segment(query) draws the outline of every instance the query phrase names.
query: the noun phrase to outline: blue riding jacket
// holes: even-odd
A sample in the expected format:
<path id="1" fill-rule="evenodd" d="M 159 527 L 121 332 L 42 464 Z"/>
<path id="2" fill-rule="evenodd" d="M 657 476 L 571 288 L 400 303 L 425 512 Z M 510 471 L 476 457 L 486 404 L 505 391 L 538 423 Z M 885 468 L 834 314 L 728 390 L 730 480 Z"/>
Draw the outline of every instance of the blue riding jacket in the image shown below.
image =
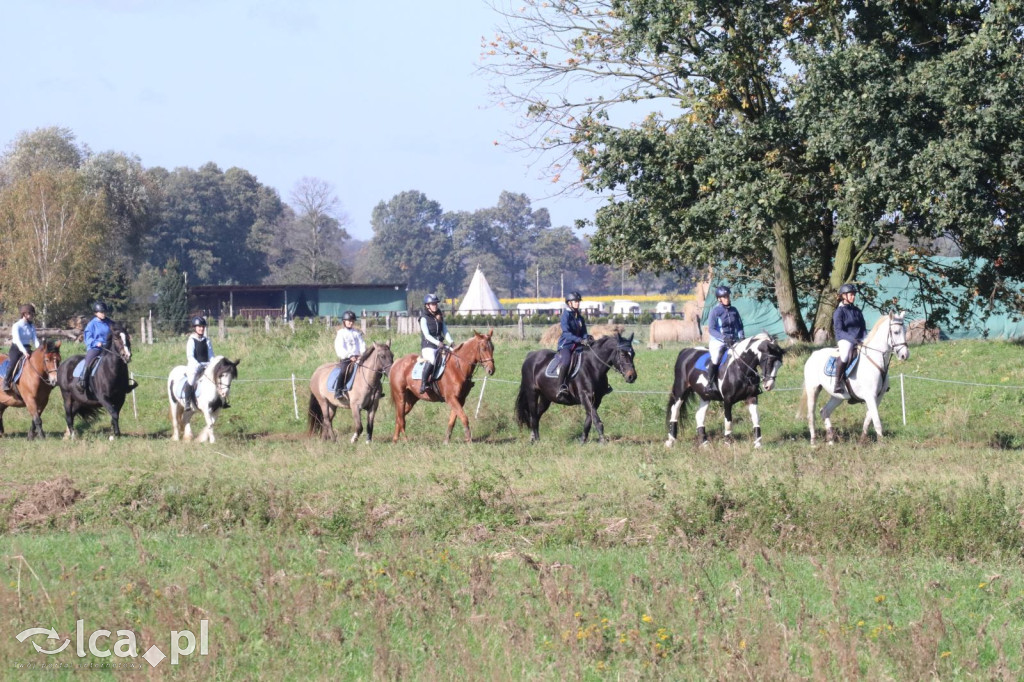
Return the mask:
<path id="1" fill-rule="evenodd" d="M 833 321 L 836 340 L 846 340 L 856 344 L 863 340 L 867 333 L 865 320 L 860 309 L 853 305 L 844 303 L 838 306 L 834 312 Z"/>
<path id="2" fill-rule="evenodd" d="M 717 340 L 730 345 L 736 341 L 744 338 L 744 326 L 737 309 L 731 305 L 727 306 L 718 303 L 710 312 L 707 324 L 710 336 Z"/>
<path id="3" fill-rule="evenodd" d="M 91 349 L 105 347 L 108 342 L 111 333 L 109 320 L 94 317 L 84 329 L 84 342 L 87 349 Z"/>
<path id="4" fill-rule="evenodd" d="M 572 309 L 567 307 L 562 313 L 560 318 L 561 334 L 558 340 L 557 346 L 558 350 L 582 343 L 588 334 L 586 322 L 581 312 Z"/>

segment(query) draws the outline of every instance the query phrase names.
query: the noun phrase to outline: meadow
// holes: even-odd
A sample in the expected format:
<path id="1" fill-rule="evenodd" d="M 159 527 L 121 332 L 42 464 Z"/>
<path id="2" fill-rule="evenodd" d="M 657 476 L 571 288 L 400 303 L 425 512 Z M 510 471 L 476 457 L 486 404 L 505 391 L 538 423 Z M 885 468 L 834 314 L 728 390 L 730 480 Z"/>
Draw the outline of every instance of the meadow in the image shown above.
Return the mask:
<path id="1" fill-rule="evenodd" d="M 132 368 L 141 385 L 121 416 L 125 437 L 111 443 L 105 415 L 66 442 L 59 392 L 43 417 L 47 440 L 28 442 L 25 410 L 7 410 L 0 450 L 0 665 L 4 679 L 64 679 L 91 664 L 99 677 L 160 676 L 188 679 L 962 679 L 1017 679 L 1024 666 L 1024 424 L 1024 346 L 1006 342 L 950 342 L 912 347 L 909 361 L 893 363 L 893 388 L 881 408 L 886 439 L 858 444 L 864 405 L 839 407 L 834 417 L 842 442 L 812 447 L 796 411 L 806 347 L 789 351 L 775 391 L 761 397 L 764 449 L 752 450 L 746 410 L 738 410 L 735 445 L 722 444 L 721 407 L 709 411 L 710 448 L 695 446 L 691 409 L 674 450 L 665 449 L 665 408 L 677 346 L 652 351 L 637 343 L 638 382 L 629 386 L 616 375 L 601 411 L 608 443 L 579 445 L 582 409 L 553 407 L 541 422 L 541 442 L 531 446 L 511 414 L 521 362 L 536 343 L 495 331 L 497 372 L 483 387 L 482 371 L 467 404 L 476 443 L 464 444 L 457 424 L 451 446 L 442 444 L 447 408 L 420 403 L 409 416 L 409 443 L 391 444 L 394 423 L 389 397 L 382 402 L 373 445 L 348 443 L 349 416 L 337 416 L 338 442 L 307 439 L 304 414 L 311 371 L 332 358 L 332 333 L 300 324 L 297 331 L 231 330 L 216 350 L 243 363 L 214 444 L 172 443 L 164 389 L 165 374 L 184 357 L 182 339 L 136 346 Z M 116 659 L 75 655 L 75 643 L 52 657 L 35 652 L 74 637 L 79 618 L 86 630 L 134 631 L 141 655 L 152 643 L 168 654 L 170 633 L 209 625 L 209 650 L 153 667 L 136 657 L 136 672 L 98 667 Z M 25 628 L 53 626 L 59 639 L 15 639 Z M 417 339 L 395 338 L 396 357 L 419 348 Z M 907 425 L 902 424 L 899 372 L 905 375 Z"/>

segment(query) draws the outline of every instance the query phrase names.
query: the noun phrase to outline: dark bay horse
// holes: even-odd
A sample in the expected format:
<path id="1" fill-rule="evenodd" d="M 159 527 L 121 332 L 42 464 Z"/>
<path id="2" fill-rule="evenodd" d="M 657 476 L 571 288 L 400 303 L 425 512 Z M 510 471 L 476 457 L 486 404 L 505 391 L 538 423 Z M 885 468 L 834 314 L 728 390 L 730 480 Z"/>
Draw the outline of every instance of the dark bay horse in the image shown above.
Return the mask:
<path id="1" fill-rule="evenodd" d="M 396 425 L 393 442 L 397 442 L 405 430 L 405 417 L 419 400 L 448 403 L 450 410 L 445 442 L 449 442 L 456 420 L 461 418 L 467 442 L 472 442 L 469 420 L 463 408 L 466 399 L 473 386 L 472 378 L 476 365 L 483 364 L 488 374 L 493 376 L 495 369 L 493 356 L 494 348 L 491 340 L 493 329 L 485 335 L 474 331 L 473 338 L 455 347 L 448 356 L 444 374 L 434 382 L 432 391 L 426 396 L 419 393 L 421 381 L 412 378 L 412 370 L 420 354 L 408 354 L 395 362 L 389 376 L 392 400 L 394 404 Z"/>
<path id="2" fill-rule="evenodd" d="M 138 386 L 129 376 L 128 364 L 131 359 L 131 338 L 126 328 L 118 322 L 112 322 L 110 338 L 97 363 L 96 371 L 89 381 L 89 396 L 78 388 L 78 380 L 72 374 L 79 361 L 84 360 L 84 355 L 71 356 L 61 363 L 57 373 L 57 380 L 63 396 L 66 422 L 65 439 L 75 438 L 74 419 L 76 415 L 88 420 L 104 409 L 110 414 L 113 431 L 110 439 L 121 435 L 119 427 L 119 415 L 127 395 Z"/>
<path id="3" fill-rule="evenodd" d="M 310 398 L 307 410 L 309 435 L 319 434 L 325 439 L 336 439 L 332 421 L 338 408 L 350 408 L 353 417 L 354 429 L 350 442 L 355 443 L 363 431 L 361 411 L 367 411 L 366 441 L 368 445 L 372 440 L 375 416 L 383 392 L 382 381 L 391 369 L 394 359 L 389 340 L 388 344 L 372 343 L 356 362 L 355 375 L 351 389 L 348 393 L 347 400 L 341 401 L 335 398 L 334 391 L 328 387 L 328 380 L 332 370 L 338 366 L 338 362 L 325 363 L 317 368 L 310 379 Z M 339 377 L 340 382 L 345 377 Z"/>
<path id="4" fill-rule="evenodd" d="M 617 334 L 596 339 L 590 348 L 585 348 L 581 351 L 579 371 L 568 380 L 569 399 L 557 400 L 559 385 L 558 377 L 551 377 L 546 370 L 556 352 L 548 349 L 534 351 L 528 354 L 523 362 L 521 384 L 516 403 L 516 419 L 519 424 L 530 428 L 532 442 L 539 440 L 539 420 L 552 403 L 567 405 L 583 405 L 586 413 L 581 442 L 586 443 L 592 425 L 597 428 L 599 443 L 604 441 L 603 424 L 597 412 L 604 397 L 610 390 L 607 376 L 610 369 L 614 368 L 624 377 L 627 383 L 633 383 L 637 377 L 634 361 L 635 352 L 632 346 L 633 336 L 625 338 Z"/>
<path id="5" fill-rule="evenodd" d="M 33 420 L 28 433 L 28 438 L 45 437 L 42 427 L 41 415 L 48 403 L 50 394 L 57 382 L 57 373 L 61 360 L 60 350 L 61 340 L 46 340 L 26 358 L 20 377 L 15 383 L 14 390 L 0 393 L 0 434 L 4 434 L 3 413 L 9 407 L 26 407 Z M 0 362 L 6 359 L 6 355 L 0 353 Z"/>
<path id="6" fill-rule="evenodd" d="M 684 349 L 679 353 L 675 366 L 674 381 L 667 409 L 668 437 L 665 446 L 670 448 L 677 439 L 679 417 L 684 414 L 687 402 L 695 393 L 701 401 L 695 413 L 698 442 L 705 446 L 708 442 L 704 422 L 707 410 L 712 401 L 723 402 L 725 415 L 724 438 L 731 443 L 732 407 L 736 402 L 745 401 L 748 406 L 754 431 L 754 448 L 761 448 L 761 434 L 757 404 L 763 379 L 764 390 L 769 391 L 774 387 L 776 375 L 783 362 L 783 350 L 770 334 L 761 333 L 735 343 L 719 372 L 719 388 L 708 387 L 705 369 L 709 353 L 705 348 Z"/>

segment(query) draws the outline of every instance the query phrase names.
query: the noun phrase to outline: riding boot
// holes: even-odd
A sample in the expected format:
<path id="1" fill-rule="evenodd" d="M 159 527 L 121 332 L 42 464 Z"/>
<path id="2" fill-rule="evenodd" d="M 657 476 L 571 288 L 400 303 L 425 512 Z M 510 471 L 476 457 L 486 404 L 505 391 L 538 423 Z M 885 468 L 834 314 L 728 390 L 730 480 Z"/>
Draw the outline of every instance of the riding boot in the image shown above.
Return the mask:
<path id="1" fill-rule="evenodd" d="M 837 359 L 835 366 L 834 382 L 833 393 L 840 394 L 844 392 L 845 373 L 848 363 L 841 359 Z"/>
<path id="2" fill-rule="evenodd" d="M 570 397 L 569 393 L 568 384 L 569 363 L 558 366 L 558 373 L 559 387 L 557 392 L 556 399 L 563 400 Z"/>
<path id="3" fill-rule="evenodd" d="M 717 376 L 719 369 L 718 364 L 712 361 L 709 361 L 706 375 L 708 383 L 708 390 L 714 391 L 718 392 L 717 381 Z"/>
<path id="4" fill-rule="evenodd" d="M 10 391 L 12 383 L 12 371 L 13 367 L 10 365 L 7 372 L 4 376 L 2 380 L 2 386 L 0 386 L 0 390 L 5 392 Z"/>
<path id="5" fill-rule="evenodd" d="M 185 409 L 188 410 L 194 411 L 198 409 L 195 393 L 195 388 L 191 383 L 186 383 L 184 390 L 185 398 Z"/>
<path id="6" fill-rule="evenodd" d="M 433 363 L 428 362 L 424 364 L 422 374 L 420 394 L 428 394 L 432 386 L 433 381 L 434 365 Z"/>

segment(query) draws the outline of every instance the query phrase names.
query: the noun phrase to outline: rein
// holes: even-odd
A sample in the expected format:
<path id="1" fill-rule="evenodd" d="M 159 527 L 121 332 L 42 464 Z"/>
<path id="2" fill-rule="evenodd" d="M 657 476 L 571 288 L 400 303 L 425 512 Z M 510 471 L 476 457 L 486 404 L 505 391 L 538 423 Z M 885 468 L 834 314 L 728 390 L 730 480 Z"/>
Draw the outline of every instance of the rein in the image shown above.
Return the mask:
<path id="1" fill-rule="evenodd" d="M 618 370 L 617 364 L 605 362 L 596 352 L 593 348 L 593 344 L 589 345 L 584 345 L 584 348 L 588 350 L 592 353 L 599 363 L 603 364 L 608 369 L 614 369 Z M 616 349 L 617 352 L 626 352 L 625 348 L 621 345 L 617 344 Z"/>
<path id="2" fill-rule="evenodd" d="M 889 346 L 889 350 L 883 351 L 864 343 L 858 344 L 858 350 L 859 354 L 866 359 L 885 376 L 891 363 L 892 356 L 897 349 L 901 347 L 905 348 L 909 347 L 907 343 L 893 344 L 893 321 L 890 316 L 887 333 L 887 343 Z M 881 354 L 884 367 L 880 365 L 865 352 L 869 350 Z"/>
<path id="3" fill-rule="evenodd" d="M 33 371 L 40 379 L 44 383 L 52 388 L 53 387 L 57 386 L 57 380 L 55 379 L 51 381 L 48 377 L 48 370 L 44 373 L 36 369 L 31 363 L 31 354 L 25 356 L 25 366 Z M 43 360 L 43 369 L 46 370 L 45 365 L 46 358 L 44 351 Z"/>

